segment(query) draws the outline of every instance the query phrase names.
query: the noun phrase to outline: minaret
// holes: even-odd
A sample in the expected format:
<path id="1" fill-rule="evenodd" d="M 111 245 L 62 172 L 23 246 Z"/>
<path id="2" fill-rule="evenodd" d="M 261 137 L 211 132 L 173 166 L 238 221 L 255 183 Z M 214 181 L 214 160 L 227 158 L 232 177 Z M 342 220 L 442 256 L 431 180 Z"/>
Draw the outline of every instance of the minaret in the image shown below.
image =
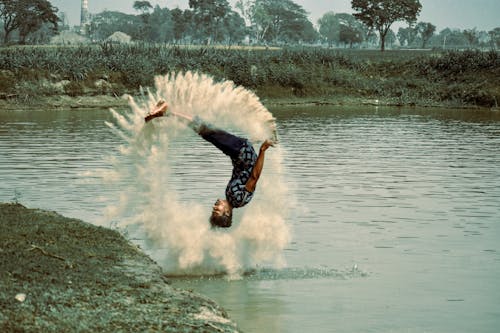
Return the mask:
<path id="1" fill-rule="evenodd" d="M 88 2 L 88 0 L 82 0 L 81 3 L 81 17 L 80 28 L 80 32 L 82 35 L 86 35 L 87 33 L 87 27 L 90 22 L 89 21 Z"/>

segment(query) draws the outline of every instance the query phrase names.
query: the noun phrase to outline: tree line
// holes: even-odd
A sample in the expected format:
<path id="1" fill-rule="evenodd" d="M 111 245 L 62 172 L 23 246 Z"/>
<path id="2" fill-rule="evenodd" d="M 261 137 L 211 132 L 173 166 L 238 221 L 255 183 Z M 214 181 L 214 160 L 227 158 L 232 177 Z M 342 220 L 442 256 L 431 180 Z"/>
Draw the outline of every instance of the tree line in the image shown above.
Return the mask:
<path id="1" fill-rule="evenodd" d="M 419 0 L 352 0 L 351 4 L 354 14 L 327 12 L 319 19 L 316 28 L 308 18 L 308 12 L 301 6 L 290 0 L 238 0 L 233 9 L 227 0 L 189 0 L 189 8 L 184 10 L 177 8 L 171 9 L 157 5 L 153 7 L 149 1 L 135 1 L 133 5 L 136 14 L 128 14 L 116 11 L 106 11 L 92 15 L 87 25 L 82 30 L 93 41 L 102 41 L 118 30 L 125 33 L 137 41 L 178 44 L 224 44 L 231 45 L 245 43 L 253 45 L 277 45 L 316 44 L 321 43 L 339 47 L 372 47 L 377 44 L 382 51 L 398 42 L 400 47 L 417 48 L 437 47 L 442 48 L 471 48 L 486 47 L 496 49 L 500 47 L 500 26 L 488 32 L 475 29 L 461 30 L 444 29 L 436 35 L 436 26 L 429 22 L 417 22 L 422 6 Z M 49 0 L 0 0 L 0 24 L 3 28 L 3 43 L 44 43 L 58 31 L 69 29 L 65 15 L 52 5 Z M 396 22 L 405 22 L 408 26 L 395 32 L 391 29 Z"/>

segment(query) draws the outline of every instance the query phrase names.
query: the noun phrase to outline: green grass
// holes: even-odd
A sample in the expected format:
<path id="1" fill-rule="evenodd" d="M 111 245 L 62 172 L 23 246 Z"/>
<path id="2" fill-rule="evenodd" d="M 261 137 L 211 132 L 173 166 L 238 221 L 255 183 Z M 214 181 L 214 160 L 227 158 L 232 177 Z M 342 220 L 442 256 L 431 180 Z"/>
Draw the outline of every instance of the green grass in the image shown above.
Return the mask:
<path id="1" fill-rule="evenodd" d="M 444 103 L 483 106 L 488 107 L 495 106 L 500 97 L 500 58 L 497 52 L 476 52 L 392 51 L 363 50 L 306 48 L 263 49 L 241 48 L 184 47 L 149 44 L 132 44 L 126 45 L 103 44 L 77 47 L 17 47 L 0 49 L 0 96 L 15 95 L 19 98 L 38 94 L 42 96 L 61 94 L 60 89 L 51 89 L 49 85 L 64 82 L 64 93 L 73 96 L 82 95 L 136 93 L 140 86 L 152 86 L 154 76 L 181 71 L 198 71 L 210 74 L 218 80 L 232 80 L 237 84 L 253 90 L 262 97 L 282 98 L 297 97 L 328 97 L 341 95 L 349 97 L 382 99 L 394 104 L 416 104 L 423 105 Z M 95 82 L 106 80 L 106 86 L 97 87 Z"/>

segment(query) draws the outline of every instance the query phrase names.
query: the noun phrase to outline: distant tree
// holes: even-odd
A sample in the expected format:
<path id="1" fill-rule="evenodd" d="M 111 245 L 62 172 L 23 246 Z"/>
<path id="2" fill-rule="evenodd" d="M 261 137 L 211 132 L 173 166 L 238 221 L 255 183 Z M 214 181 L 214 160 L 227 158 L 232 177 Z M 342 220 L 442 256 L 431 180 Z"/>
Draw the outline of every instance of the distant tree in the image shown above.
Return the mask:
<path id="1" fill-rule="evenodd" d="M 340 27 L 339 36 L 339 40 L 341 43 L 345 43 L 350 45 L 351 48 L 353 44 L 361 43 L 363 40 L 363 31 L 365 28 L 362 23 L 359 22 L 353 15 L 345 13 L 335 14 L 339 22 Z"/>
<path id="2" fill-rule="evenodd" d="M 133 5 L 133 8 L 138 11 L 139 11 L 143 14 L 147 14 L 153 7 L 149 1 L 135 1 Z"/>
<path id="3" fill-rule="evenodd" d="M 227 0 L 189 0 L 189 6 L 193 11 L 193 19 L 196 26 L 197 37 L 204 40 L 209 43 L 212 41 L 220 41 L 222 38 L 221 31 L 224 25 L 224 20 L 231 10 Z"/>
<path id="4" fill-rule="evenodd" d="M 57 13 L 58 9 L 52 6 L 50 2 L 46 0 L 34 0 L 30 1 L 25 1 L 26 6 L 23 16 L 23 20 L 19 28 L 20 43 L 24 44 L 28 35 L 35 32 L 41 28 L 45 23 L 49 23 L 52 28 L 53 32 L 57 31 L 58 27 L 59 18 L 56 13 Z"/>
<path id="5" fill-rule="evenodd" d="M 352 48 L 354 44 L 358 44 L 362 42 L 363 40 L 362 33 L 361 31 L 350 26 L 341 25 L 340 30 L 339 37 L 339 41 L 342 43 L 348 44 L 350 48 Z"/>
<path id="6" fill-rule="evenodd" d="M 415 29 L 411 27 L 403 28 L 402 27 L 398 29 L 397 37 L 401 46 L 409 46 L 413 44 L 416 38 L 417 34 Z"/>
<path id="7" fill-rule="evenodd" d="M 256 1 L 250 0 L 237 0 L 235 4 L 235 8 L 238 10 L 240 15 L 244 18 L 245 22 L 245 24 L 251 24 L 252 20 L 252 14 L 254 3 Z"/>
<path id="8" fill-rule="evenodd" d="M 468 46 L 468 42 L 461 30 L 445 28 L 440 32 L 438 37 L 443 49 L 464 48 Z"/>
<path id="9" fill-rule="evenodd" d="M 95 15 L 93 15 L 89 27 L 89 35 L 95 40 L 101 40 L 105 39 L 115 32 L 119 31 L 129 35 L 134 39 L 142 39 L 141 30 L 143 23 L 140 17 L 115 11 L 105 11 Z"/>
<path id="10" fill-rule="evenodd" d="M 299 35 L 295 35 L 296 37 L 300 37 L 300 41 L 306 42 L 309 43 L 314 43 L 318 41 L 319 37 L 319 35 L 317 31 L 313 25 L 311 21 L 307 20 L 308 21 L 303 21 L 300 25 L 302 26 L 298 28 L 300 32 L 300 34 Z"/>
<path id="11" fill-rule="evenodd" d="M 190 17 L 192 13 L 189 9 L 184 11 L 178 8 L 176 8 L 171 10 L 171 15 L 173 23 L 173 37 L 175 41 L 179 42 L 185 39 L 189 33 L 189 30 L 191 19 Z"/>
<path id="12" fill-rule="evenodd" d="M 45 23 L 50 23 L 54 31 L 57 31 L 59 19 L 57 15 L 58 8 L 52 6 L 50 2 L 46 0 L 0 0 L 0 18 L 3 22 L 4 36 L 4 43 L 8 43 L 12 31 L 19 30 L 20 42 L 24 43 L 28 34 L 37 31 Z"/>
<path id="13" fill-rule="evenodd" d="M 336 16 L 334 12 L 331 11 L 324 14 L 318 21 L 319 33 L 322 38 L 328 42 L 329 46 L 331 46 L 339 40 L 340 25 Z"/>
<path id="14" fill-rule="evenodd" d="M 39 29 L 29 34 L 26 38 L 26 43 L 29 44 L 47 44 L 54 35 L 57 34 L 57 31 L 54 31 L 53 26 L 49 23 L 44 23 Z"/>
<path id="15" fill-rule="evenodd" d="M 422 7 L 419 0 L 352 0 L 351 3 L 353 10 L 355 11 L 354 16 L 369 27 L 377 30 L 380 37 L 381 51 L 385 51 L 385 39 L 393 23 L 399 21 L 405 21 L 411 25 L 416 21 Z"/>
<path id="16" fill-rule="evenodd" d="M 462 32 L 464 36 L 468 42 L 470 47 L 475 47 L 478 45 L 479 39 L 479 33 L 476 28 L 472 28 L 474 29 L 467 29 Z"/>
<path id="17" fill-rule="evenodd" d="M 226 18 L 224 22 L 225 32 L 225 38 L 229 44 L 239 43 L 246 37 L 247 33 L 246 24 L 245 26 L 245 21 L 238 13 L 234 11 L 230 11 Z"/>
<path id="18" fill-rule="evenodd" d="M 150 41 L 157 42 L 171 42 L 174 38 L 174 23 L 172 18 L 171 11 L 167 8 L 161 8 L 157 5 L 149 16 L 148 23 L 148 35 L 144 38 Z"/>
<path id="19" fill-rule="evenodd" d="M 257 41 L 278 42 L 295 42 L 306 39 L 310 39 L 312 34 L 312 23 L 308 20 L 306 11 L 301 6 L 290 0 L 255 0 L 250 4 L 251 12 L 251 22 Z"/>
<path id="20" fill-rule="evenodd" d="M 436 26 L 430 23 L 423 22 L 419 22 L 416 26 L 415 29 L 422 42 L 422 48 L 425 48 L 427 43 L 434 34 L 436 30 Z"/>
<path id="21" fill-rule="evenodd" d="M 151 16 L 150 11 L 153 7 L 149 1 L 136 1 L 133 3 L 133 7 L 135 10 L 140 12 L 139 16 L 143 22 L 138 29 L 139 33 L 137 34 L 142 37 L 139 39 L 146 40 L 151 40 L 151 36 L 153 33 L 153 31 L 158 28 L 153 29 L 149 21 Z"/>
<path id="22" fill-rule="evenodd" d="M 311 42 L 316 41 L 318 37 L 317 33 L 312 24 L 307 17 L 307 12 L 299 5 L 291 1 L 283 1 L 283 12 L 279 15 L 280 25 L 275 26 L 276 38 L 278 41 L 294 43 L 301 42 Z M 278 14 L 274 17 L 278 19 Z"/>
<path id="23" fill-rule="evenodd" d="M 335 14 L 332 12 L 328 12 L 321 17 L 318 21 L 319 31 L 321 37 L 328 42 L 330 46 L 334 43 L 340 42 L 345 44 L 349 44 L 351 48 L 353 44 L 362 42 L 364 33 L 363 34 L 364 27 L 355 17 L 350 14 L 343 13 Z"/>
<path id="24" fill-rule="evenodd" d="M 500 48 L 500 27 L 498 27 L 488 32 L 490 39 L 491 44 L 494 49 L 499 48 Z"/>

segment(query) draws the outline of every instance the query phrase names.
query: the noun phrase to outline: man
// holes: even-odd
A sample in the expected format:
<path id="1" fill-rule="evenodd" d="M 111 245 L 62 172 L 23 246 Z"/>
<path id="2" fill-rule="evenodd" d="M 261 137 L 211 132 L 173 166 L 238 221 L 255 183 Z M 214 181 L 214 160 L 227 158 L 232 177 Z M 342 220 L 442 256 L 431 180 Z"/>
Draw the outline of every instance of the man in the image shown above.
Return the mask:
<path id="1" fill-rule="evenodd" d="M 250 202 L 253 196 L 255 189 L 263 168 L 266 150 L 273 145 L 273 141 L 267 140 L 261 145 L 258 157 L 251 144 L 248 140 L 234 135 L 220 129 L 215 128 L 204 122 L 197 116 L 194 117 L 177 112 L 168 111 L 168 115 L 172 115 L 188 121 L 191 128 L 207 141 L 211 143 L 231 158 L 233 167 L 232 174 L 225 191 L 226 199 L 217 199 L 214 205 L 210 219 L 211 227 L 220 227 L 227 228 L 231 226 L 232 222 L 232 212 L 233 208 L 239 208 L 244 206 Z M 165 101 L 159 101 L 155 109 L 145 116 L 145 121 L 148 122 L 155 118 L 167 115 L 168 104 Z"/>

